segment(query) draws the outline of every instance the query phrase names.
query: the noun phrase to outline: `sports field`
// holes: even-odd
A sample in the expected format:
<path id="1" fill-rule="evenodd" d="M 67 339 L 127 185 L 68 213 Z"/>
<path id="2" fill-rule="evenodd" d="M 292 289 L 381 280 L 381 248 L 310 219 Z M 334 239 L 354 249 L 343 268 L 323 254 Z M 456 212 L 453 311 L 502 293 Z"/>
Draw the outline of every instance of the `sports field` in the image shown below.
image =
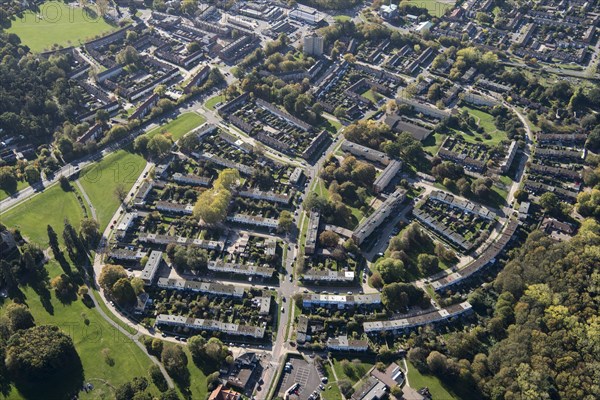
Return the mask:
<path id="1" fill-rule="evenodd" d="M 180 115 L 176 118 L 168 123 L 152 130 L 146 134 L 150 138 L 159 133 L 162 132 L 169 134 L 174 141 L 178 140 L 187 133 L 206 122 L 206 119 L 200 114 L 193 112 L 188 112 Z"/>
<path id="2" fill-rule="evenodd" d="M 24 12 L 23 17 L 13 20 L 11 26 L 7 31 L 18 35 L 23 43 L 30 47 L 31 51 L 38 52 L 49 48 L 54 44 L 65 46 L 75 45 L 92 39 L 97 36 L 111 32 L 118 27 L 109 24 L 97 14 L 94 5 L 84 9 L 78 6 L 72 7 L 62 2 L 50 1 L 41 5 L 37 12 L 30 11 Z"/>

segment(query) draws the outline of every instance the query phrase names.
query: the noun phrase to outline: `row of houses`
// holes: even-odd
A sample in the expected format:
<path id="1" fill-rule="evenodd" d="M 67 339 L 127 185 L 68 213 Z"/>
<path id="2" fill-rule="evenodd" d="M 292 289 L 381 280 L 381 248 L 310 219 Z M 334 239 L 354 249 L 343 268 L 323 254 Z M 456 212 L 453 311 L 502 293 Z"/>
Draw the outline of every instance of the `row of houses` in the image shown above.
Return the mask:
<path id="1" fill-rule="evenodd" d="M 232 215 L 227 217 L 227 220 L 232 222 L 246 225 L 250 225 L 261 228 L 275 229 L 278 227 L 279 223 L 278 219 L 252 215 L 248 214 L 239 213 L 235 213 Z"/>
<path id="2" fill-rule="evenodd" d="M 453 305 L 442 309 L 420 314 L 416 314 L 399 319 L 395 319 L 383 321 L 363 322 L 363 328 L 366 334 L 376 334 L 382 332 L 402 333 L 422 326 L 430 325 L 448 321 L 459 316 L 472 312 L 472 308 L 471 304 L 467 302 Z"/>
<path id="3" fill-rule="evenodd" d="M 219 332 L 230 335 L 239 336 L 246 336 L 256 338 L 263 338 L 265 333 L 265 328 L 256 326 L 244 325 L 233 323 L 220 322 L 215 320 L 194 318 L 177 315 L 160 314 L 156 318 L 155 325 L 160 326 L 180 327 L 200 331 Z"/>
<path id="4" fill-rule="evenodd" d="M 454 231 L 449 227 L 433 218 L 429 213 L 419 208 L 414 208 L 413 213 L 414 217 L 422 224 L 434 231 L 456 246 L 467 252 L 473 249 L 474 243 L 467 239 L 462 235 Z"/>
<path id="5" fill-rule="evenodd" d="M 140 232 L 138 236 L 138 242 L 143 243 L 156 244 L 165 246 L 170 244 L 174 244 L 184 246 L 193 246 L 209 250 L 218 250 L 224 248 L 224 243 L 221 241 L 217 241 L 194 238 L 190 238 L 182 236 L 169 235 L 152 233 Z"/>
<path id="6" fill-rule="evenodd" d="M 260 266 L 249 264 L 231 263 L 220 261 L 212 261 L 212 260 L 208 262 L 208 270 L 215 272 L 224 273 L 230 273 L 243 275 L 250 276 L 257 276 L 265 278 L 271 278 L 275 272 L 275 269 L 267 266 Z"/>
<path id="7" fill-rule="evenodd" d="M 159 278 L 157 282 L 157 287 L 164 289 L 188 291 L 210 294 L 211 295 L 241 298 L 244 296 L 245 291 L 243 287 L 212 282 L 197 282 L 192 280 L 168 278 Z"/>
<path id="8" fill-rule="evenodd" d="M 384 221 L 388 220 L 398 205 L 404 201 L 406 197 L 406 191 L 402 189 L 397 189 L 394 193 L 390 194 L 378 209 L 368 217 L 362 221 L 354 231 L 352 237 L 355 242 L 359 245 L 375 231 Z"/>
<path id="9" fill-rule="evenodd" d="M 320 270 L 312 269 L 305 272 L 302 276 L 302 280 L 307 281 L 315 281 L 338 282 L 353 282 L 355 278 L 355 273 L 352 271 L 344 271 Z"/>
<path id="10" fill-rule="evenodd" d="M 474 214 L 482 218 L 489 220 L 495 219 L 496 215 L 492 210 L 466 199 L 457 197 L 449 193 L 437 190 L 430 192 L 429 199 L 446 204 L 452 208 L 456 208 L 469 213 Z"/>
<path id="11" fill-rule="evenodd" d="M 304 308 L 321 307 L 335 307 L 339 309 L 343 309 L 349 307 L 379 306 L 381 303 L 381 295 L 378 293 L 371 294 L 351 295 L 319 294 L 308 293 L 302 295 L 302 304 Z"/>

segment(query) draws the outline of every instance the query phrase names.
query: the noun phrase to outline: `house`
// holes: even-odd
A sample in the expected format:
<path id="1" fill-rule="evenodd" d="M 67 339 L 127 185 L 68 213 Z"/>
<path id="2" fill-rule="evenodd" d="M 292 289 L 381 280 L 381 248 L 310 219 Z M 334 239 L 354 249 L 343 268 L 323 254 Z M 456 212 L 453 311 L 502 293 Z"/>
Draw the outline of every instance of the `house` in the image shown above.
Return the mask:
<path id="1" fill-rule="evenodd" d="M 397 189 L 394 193 L 390 194 L 380 207 L 368 217 L 361 222 L 358 227 L 354 230 L 352 238 L 359 245 L 377 229 L 384 221 L 388 220 L 392 213 L 401 202 L 403 202 L 406 196 L 406 191 L 402 189 Z"/>
<path id="2" fill-rule="evenodd" d="M 162 201 L 158 201 L 156 204 L 156 209 L 166 213 L 175 214 L 192 215 L 194 206 L 190 204 L 181 204 L 172 202 Z"/>
<path id="3" fill-rule="evenodd" d="M 240 355 L 234 362 L 234 365 L 226 378 L 227 385 L 231 387 L 242 391 L 246 393 L 252 391 L 254 387 L 262 369 L 260 365 L 259 360 L 256 353 L 251 352 Z"/>
<path id="4" fill-rule="evenodd" d="M 554 219 L 546 216 L 540 225 L 540 230 L 551 236 L 553 238 L 557 240 L 562 241 L 570 239 L 575 232 L 573 226 L 567 223 Z"/>
<path id="5" fill-rule="evenodd" d="M 385 371 L 381 371 L 375 368 L 371 371 L 371 375 L 377 379 L 382 382 L 389 388 L 396 386 L 400 386 L 404 383 L 405 377 L 403 372 L 401 368 L 393 361 L 386 369 Z"/>
<path id="6" fill-rule="evenodd" d="M 117 237 L 124 237 L 127 233 L 128 231 L 133 225 L 138 216 L 138 212 L 129 212 L 125 214 L 125 215 L 117 226 L 116 233 Z"/>
<path id="7" fill-rule="evenodd" d="M 162 263 L 162 255 L 163 255 L 162 251 L 158 251 L 154 250 L 150 254 L 148 259 L 143 269 L 140 277 L 144 282 L 145 285 L 152 285 L 154 281 L 156 275 Z"/>
<path id="8" fill-rule="evenodd" d="M 231 273 L 244 275 L 251 276 L 259 276 L 265 278 L 271 278 L 275 271 L 275 269 L 267 266 L 259 266 L 247 264 L 229 263 L 221 261 L 208 261 L 208 270 L 216 272 L 225 273 Z"/>
<path id="9" fill-rule="evenodd" d="M 379 12 L 380 16 L 384 19 L 388 20 L 396 18 L 399 15 L 398 6 L 399 5 L 390 3 L 389 5 L 385 4 L 381 5 Z"/>
<path id="10" fill-rule="evenodd" d="M 313 254 L 316 250 L 317 246 L 318 234 L 320 219 L 320 213 L 316 211 L 311 211 L 310 213 L 309 224 L 306 235 L 305 250 L 305 254 L 309 255 Z"/>
<path id="11" fill-rule="evenodd" d="M 232 285 L 223 284 L 215 282 L 197 282 L 192 280 L 169 278 L 158 278 L 157 287 L 164 289 L 188 291 L 201 293 L 205 293 L 210 295 L 240 298 L 244 297 L 244 288 Z"/>
<path id="12" fill-rule="evenodd" d="M 222 322 L 214 320 L 193 318 L 180 315 L 159 314 L 155 320 L 155 325 L 159 326 L 163 325 L 173 327 L 186 328 L 200 331 L 205 330 L 211 332 L 221 332 L 228 335 L 243 336 L 247 336 L 255 338 L 263 338 L 265 333 L 265 328 L 261 327 Z"/>
<path id="13" fill-rule="evenodd" d="M 305 272 L 302 276 L 302 280 L 307 281 L 314 281 L 337 282 L 353 282 L 355 278 L 355 273 L 352 271 L 346 271 L 318 270 L 312 269 Z"/>
<path id="14" fill-rule="evenodd" d="M 381 303 L 381 296 L 379 293 L 358 295 L 342 295 L 320 294 L 312 294 L 303 294 L 302 299 L 302 303 L 304 308 L 319 307 L 336 307 L 339 309 L 343 309 L 347 307 L 370 306 L 379 306 Z"/>
<path id="15" fill-rule="evenodd" d="M 154 93 L 138 107 L 135 112 L 131 114 L 128 118 L 129 121 L 136 119 L 141 119 L 148 115 L 152 108 L 156 106 L 160 98 L 160 96 L 156 93 Z"/>
<path id="16" fill-rule="evenodd" d="M 335 338 L 328 338 L 327 343 L 327 347 L 329 350 L 344 351 L 368 351 L 368 340 L 363 340 L 349 339 L 348 336 L 339 336 Z"/>
<path id="17" fill-rule="evenodd" d="M 290 183 L 297 185 L 300 183 L 304 173 L 303 169 L 300 167 L 296 167 L 292 173 L 289 178 Z"/>
<path id="18" fill-rule="evenodd" d="M 104 125 L 98 122 L 95 124 L 86 131 L 82 136 L 78 137 L 76 141 L 79 143 L 85 144 L 93 140 L 97 140 L 104 130 Z"/>
<path id="19" fill-rule="evenodd" d="M 385 123 L 395 132 L 405 132 L 410 134 L 415 140 L 422 141 L 426 140 L 433 132 L 432 128 L 422 126 L 406 120 L 402 117 L 398 115 L 387 115 L 385 119 Z"/>
<path id="20" fill-rule="evenodd" d="M 387 397 L 387 389 L 385 384 L 370 375 L 364 382 L 351 396 L 351 400 L 381 400 Z"/>
<path id="21" fill-rule="evenodd" d="M 392 160 L 382 172 L 383 173 L 379 174 L 373 184 L 373 188 L 375 193 L 379 193 L 383 191 L 397 175 L 400 171 L 402 167 L 402 162 L 397 160 Z"/>
<path id="22" fill-rule="evenodd" d="M 513 140 L 510 145 L 508 149 L 505 157 L 501 163 L 500 168 L 503 173 L 506 173 L 510 168 L 517 152 L 518 148 L 517 142 Z"/>
<path id="23" fill-rule="evenodd" d="M 136 192 L 136 196 L 134 199 L 134 205 L 137 206 L 141 206 L 145 205 L 146 199 L 149 193 L 150 193 L 154 186 L 152 182 L 144 181 L 140 186 L 137 193 Z"/>
<path id="24" fill-rule="evenodd" d="M 171 243 L 183 246 L 194 246 L 209 250 L 218 250 L 223 248 L 224 243 L 220 241 L 207 240 L 196 238 L 189 238 L 182 236 L 178 236 L 161 234 L 141 232 L 138 236 L 138 241 L 141 243 L 160 244 L 165 246 Z"/>
<path id="25" fill-rule="evenodd" d="M 210 394 L 208 400 L 241 400 L 241 394 L 234 391 L 230 389 L 227 389 L 221 384 Z"/>
<path id="26" fill-rule="evenodd" d="M 407 315 L 405 318 L 381 321 L 365 322 L 363 324 L 364 331 L 368 334 L 375 334 L 384 331 L 390 331 L 399 333 L 422 326 L 444 322 L 451 320 L 451 319 L 472 311 L 471 305 L 467 302 L 453 305 L 443 309 L 431 311 L 427 313 L 419 313 Z"/>
<path id="27" fill-rule="evenodd" d="M 185 86 L 184 91 L 186 93 L 190 93 L 193 89 L 193 88 L 198 86 L 205 81 L 208 77 L 210 73 L 210 66 L 206 65 L 192 77 L 188 84 Z"/>
<path id="28" fill-rule="evenodd" d="M 278 219 L 274 218 L 268 218 L 246 214 L 236 213 L 226 219 L 230 220 L 229 221 L 237 223 L 272 229 L 278 228 L 279 223 Z"/>
<path id="29" fill-rule="evenodd" d="M 531 203 L 525 201 L 520 204 L 518 212 L 518 219 L 522 221 L 527 219 L 528 217 L 530 206 Z"/>
<path id="30" fill-rule="evenodd" d="M 377 162 L 384 165 L 388 165 L 391 160 L 385 153 L 378 151 L 356 143 L 346 140 L 342 142 L 341 149 L 355 156 L 360 157 L 373 162 Z"/>

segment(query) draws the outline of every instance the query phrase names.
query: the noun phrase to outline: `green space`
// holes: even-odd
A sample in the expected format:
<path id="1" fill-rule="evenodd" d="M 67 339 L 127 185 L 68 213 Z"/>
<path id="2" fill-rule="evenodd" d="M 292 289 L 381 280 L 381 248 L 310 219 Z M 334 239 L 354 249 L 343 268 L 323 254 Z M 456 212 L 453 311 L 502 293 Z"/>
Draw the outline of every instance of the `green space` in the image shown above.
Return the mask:
<path id="1" fill-rule="evenodd" d="M 427 9 L 430 15 L 437 17 L 440 17 L 453 8 L 456 2 L 457 1 L 451 0 L 403 0 L 401 3 L 411 4 L 417 7 Z"/>
<path id="2" fill-rule="evenodd" d="M 83 8 L 77 6 L 73 7 L 62 2 L 50 1 L 41 5 L 38 11 L 26 11 L 21 18 L 15 18 L 7 32 L 17 34 L 20 38 L 22 43 L 28 46 L 35 53 L 49 48 L 54 44 L 65 46 L 77 45 L 81 42 L 88 41 L 98 36 L 109 33 L 118 27 L 109 24 L 98 14 L 95 6 L 87 6 Z"/>
<path id="3" fill-rule="evenodd" d="M 57 232 L 62 232 L 64 224 L 64 220 L 68 219 L 73 226 L 78 229 L 81 219 L 85 217 L 84 209 L 77 199 L 75 190 L 68 192 L 63 191 L 59 185 L 54 185 L 43 192 L 34 196 L 8 211 L 0 216 L 0 222 L 8 227 L 18 228 L 27 239 L 44 247 L 48 244 L 47 229 L 47 225 L 51 225 Z M 59 234 L 59 241 L 62 241 L 62 235 Z"/>
<path id="4" fill-rule="evenodd" d="M 206 118 L 194 112 L 188 112 L 180 115 L 176 118 L 165 125 L 155 128 L 147 133 L 146 135 L 150 138 L 157 134 L 162 132 L 170 134 L 172 139 L 176 141 L 190 131 L 206 122 Z"/>
<path id="5" fill-rule="evenodd" d="M 326 375 L 325 375 L 328 379 L 328 383 L 326 386 L 326 390 L 322 392 L 322 396 L 324 400 L 341 400 L 342 398 L 340 391 L 335 379 L 331 366 L 327 363 L 324 364 Z"/>
<path id="6" fill-rule="evenodd" d="M 84 170 L 79 180 L 95 208 L 101 232 L 105 229 L 113 215 L 119 206 L 120 202 L 114 191 L 118 186 L 122 185 L 125 190 L 129 192 L 146 165 L 145 159 L 140 155 L 123 150 L 120 150 L 109 155 L 100 161 L 85 169 Z"/>
<path id="7" fill-rule="evenodd" d="M 130 326 L 123 321 L 110 311 L 106 305 L 101 299 L 101 296 L 97 289 L 92 289 L 93 292 L 98 302 L 100 308 L 107 316 L 121 327 L 131 334 L 134 335 L 138 333 L 137 329 Z"/>
<path id="8" fill-rule="evenodd" d="M 373 366 L 374 364 L 362 359 L 352 359 L 352 360 L 337 358 L 333 358 L 333 365 L 337 378 L 340 380 L 346 379 L 350 381 L 353 385 L 363 378 Z"/>
<path id="9" fill-rule="evenodd" d="M 507 138 L 506 132 L 497 129 L 494 122 L 494 117 L 490 114 L 478 109 L 473 108 L 466 106 L 464 106 L 459 109 L 468 111 L 470 115 L 474 117 L 479 126 L 483 128 L 484 132 L 490 135 L 491 139 L 486 139 L 481 135 L 477 133 L 469 134 L 462 132 L 458 132 L 468 143 L 483 143 L 494 146 Z"/>
<path id="10" fill-rule="evenodd" d="M 362 96 L 372 101 L 372 102 L 376 104 L 378 101 L 375 96 L 375 92 L 371 89 L 370 89 L 361 94 L 363 95 Z"/>
<path id="11" fill-rule="evenodd" d="M 442 399 L 446 400 L 457 399 L 459 398 L 446 387 L 437 377 L 421 374 L 414 365 L 407 361 L 408 367 L 408 379 L 411 388 L 418 390 L 424 387 L 428 387 L 433 399 Z"/>
<path id="12" fill-rule="evenodd" d="M 23 189 L 24 189 L 29 186 L 29 182 L 19 180 L 18 182 L 17 180 L 17 186 L 15 192 L 16 193 Z M 0 189 L 0 201 L 1 201 L 7 198 L 13 194 L 13 193 L 6 192 L 5 190 Z"/>
<path id="13" fill-rule="evenodd" d="M 23 286 L 21 290 L 37 325 L 49 324 L 58 326 L 71 336 L 82 363 L 85 381 L 94 384 L 94 390 L 88 393 L 80 392 L 80 399 L 105 399 L 114 398 L 114 388 L 128 381 L 137 376 L 147 377 L 151 361 L 135 343 L 119 332 L 115 328 L 102 318 L 94 308 L 89 308 L 79 299 L 69 303 L 59 301 L 52 290 L 48 293 L 48 297 L 38 295 L 31 286 Z M 58 264 L 53 259 L 46 266 L 50 279 L 64 272 Z M 32 390 L 38 394 L 30 398 L 48 398 L 44 390 L 48 389 L 41 385 Z M 7 399 L 21 399 L 25 397 L 13 387 Z M 0 314 L 4 312 L 3 309 L 11 302 L 7 301 L 0 305 Z M 157 393 L 157 389 L 153 388 L 153 392 Z"/>
<path id="14" fill-rule="evenodd" d="M 426 140 L 422 142 L 423 146 L 423 150 L 431 154 L 432 155 L 436 155 L 438 151 L 445 139 L 446 135 L 439 133 L 435 133 L 430 135 Z"/>
<path id="15" fill-rule="evenodd" d="M 332 118 L 331 119 L 323 117 L 323 121 L 319 126 L 320 129 L 323 129 L 334 135 L 341 129 L 342 125 L 339 121 L 332 116 Z"/>
<path id="16" fill-rule="evenodd" d="M 344 22 L 352 20 L 352 17 L 351 17 L 347 15 L 335 15 L 333 17 L 335 21 Z"/>
<path id="17" fill-rule="evenodd" d="M 188 346 L 183 346 L 185 352 L 187 357 L 188 361 L 187 367 L 190 373 L 190 377 L 189 398 L 192 399 L 203 399 L 207 398 L 208 393 L 207 384 L 207 375 L 213 371 L 209 371 L 208 374 L 205 371 L 209 370 L 206 368 L 202 369 L 197 366 L 194 362 L 192 356 L 187 347 Z"/>
<path id="18" fill-rule="evenodd" d="M 226 101 L 226 99 L 224 95 L 223 94 L 219 94 L 209 99 L 205 102 L 205 107 L 210 110 L 215 110 L 217 103 L 221 102 L 222 103 Z"/>

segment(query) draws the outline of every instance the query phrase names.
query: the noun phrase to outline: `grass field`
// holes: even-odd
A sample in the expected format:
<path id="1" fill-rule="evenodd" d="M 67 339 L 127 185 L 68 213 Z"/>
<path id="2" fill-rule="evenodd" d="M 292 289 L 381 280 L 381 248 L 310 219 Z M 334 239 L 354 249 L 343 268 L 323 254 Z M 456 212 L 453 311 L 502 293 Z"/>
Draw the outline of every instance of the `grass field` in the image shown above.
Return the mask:
<path id="1" fill-rule="evenodd" d="M 322 392 L 322 396 L 324 400 L 341 400 L 342 398 L 339 388 L 335 380 L 331 367 L 328 363 L 325 363 L 325 367 L 326 375 L 328 379 L 328 383 L 326 386 L 326 390 Z"/>
<path id="2" fill-rule="evenodd" d="M 224 100 L 226 100 L 224 95 L 220 94 L 213 97 L 209 99 L 205 102 L 205 107 L 210 110 L 214 110 L 216 107 L 217 103 L 221 102 L 221 103 L 226 101 Z"/>
<path id="3" fill-rule="evenodd" d="M 405 3 L 413 5 L 422 8 L 427 9 L 430 15 L 438 17 L 442 17 L 445 13 L 453 8 L 456 2 L 455 0 L 404 0 L 400 3 Z"/>
<path id="4" fill-rule="evenodd" d="M 58 326 L 70 335 L 73 340 L 82 363 L 85 382 L 91 382 L 95 388 L 90 393 L 81 392 L 79 399 L 105 399 L 114 398 L 113 388 L 137 376 L 148 376 L 147 371 L 151 364 L 150 359 L 129 339 L 117 331 L 102 318 L 96 310 L 89 308 L 79 299 L 69 304 L 60 302 L 55 296 L 53 289 L 50 293 L 49 303 L 43 303 L 39 296 L 30 286 L 21 288 L 37 325 L 50 324 Z M 29 398 L 53 398 L 46 390 L 50 389 L 37 384 L 32 390 L 38 394 Z M 50 261 L 46 268 L 51 278 L 63 272 L 61 268 L 55 261 Z M 25 397 L 14 388 L 7 398 L 12 399 L 20 399 Z M 114 362 L 112 366 L 105 362 L 102 351 L 106 349 Z M 0 304 L 0 314 L 9 303 Z M 158 393 L 157 389 L 153 387 L 153 393 Z M 89 321 L 88 325 L 84 321 L 85 317 Z"/>
<path id="5" fill-rule="evenodd" d="M 116 29 L 95 13 L 95 5 L 85 11 L 79 7 L 71 7 L 62 2 L 52 1 L 42 4 L 38 12 L 26 11 L 22 18 L 14 19 L 7 33 L 16 33 L 21 39 L 22 43 L 30 47 L 33 52 L 38 52 L 50 48 L 54 43 L 64 46 L 77 45 L 81 42 L 90 40 L 99 35 L 108 33 Z"/>
<path id="6" fill-rule="evenodd" d="M 96 210 L 101 232 L 106 228 L 119 205 L 119 201 L 114 192 L 116 187 L 121 184 L 129 191 L 146 165 L 146 162 L 142 156 L 124 150 L 120 150 L 111 154 L 83 171 L 81 176 L 80 181 Z"/>
<path id="7" fill-rule="evenodd" d="M 423 143 L 423 150 L 430 153 L 431 155 L 435 155 L 441 146 L 446 137 L 446 135 L 438 133 L 434 133 L 429 136 Z"/>
<path id="8" fill-rule="evenodd" d="M 16 190 L 15 192 L 19 192 L 20 190 L 24 189 L 29 186 L 29 183 L 25 181 L 17 181 L 17 185 Z M 9 193 L 1 189 L 0 190 L 0 201 L 1 201 L 13 194 L 11 193 Z"/>
<path id="9" fill-rule="evenodd" d="M 473 143 L 483 143 L 494 146 L 507 138 L 506 132 L 497 129 L 494 123 L 494 118 L 492 115 L 480 110 L 465 106 L 460 109 L 468 111 L 470 115 L 474 117 L 477 123 L 484 129 L 485 133 L 487 133 L 492 137 L 489 139 L 485 139 L 482 135 L 475 133 L 472 135 L 460 133 L 463 138 L 468 142 Z"/>
<path id="10" fill-rule="evenodd" d="M 347 15 L 337 15 L 333 17 L 335 21 L 344 22 L 350 21 L 353 18 Z"/>
<path id="11" fill-rule="evenodd" d="M 408 379 L 411 388 L 418 390 L 424 387 L 428 387 L 433 399 L 445 399 L 443 400 L 459 399 L 456 395 L 447 389 L 443 383 L 436 377 L 422 374 L 408 361 Z"/>
<path id="12" fill-rule="evenodd" d="M 150 138 L 161 132 L 169 133 L 174 141 L 176 141 L 190 131 L 206 122 L 206 118 L 194 112 L 189 112 L 180 115 L 175 119 L 164 125 L 156 128 L 147 133 L 148 137 Z"/>
<path id="13" fill-rule="evenodd" d="M 62 239 L 61 231 L 62 233 L 65 218 L 69 220 L 73 226 L 77 229 L 80 221 L 85 215 L 81 205 L 77 199 L 74 191 L 65 193 L 59 185 L 54 185 L 43 192 L 25 201 L 16 207 L 8 211 L 0 216 L 0 222 L 8 227 L 20 228 L 22 234 L 30 240 L 44 247 L 48 244 L 47 229 L 47 225 L 51 225 L 58 234 L 60 242 Z"/>
<path id="14" fill-rule="evenodd" d="M 366 362 L 362 359 L 360 363 L 355 363 L 351 360 L 349 360 L 352 366 L 352 370 L 349 375 L 345 373 L 341 363 L 343 359 L 339 358 L 334 358 L 333 361 L 334 368 L 336 375 L 339 380 L 346 379 L 350 381 L 354 384 L 364 377 L 368 371 L 372 368 L 374 364 Z"/>

